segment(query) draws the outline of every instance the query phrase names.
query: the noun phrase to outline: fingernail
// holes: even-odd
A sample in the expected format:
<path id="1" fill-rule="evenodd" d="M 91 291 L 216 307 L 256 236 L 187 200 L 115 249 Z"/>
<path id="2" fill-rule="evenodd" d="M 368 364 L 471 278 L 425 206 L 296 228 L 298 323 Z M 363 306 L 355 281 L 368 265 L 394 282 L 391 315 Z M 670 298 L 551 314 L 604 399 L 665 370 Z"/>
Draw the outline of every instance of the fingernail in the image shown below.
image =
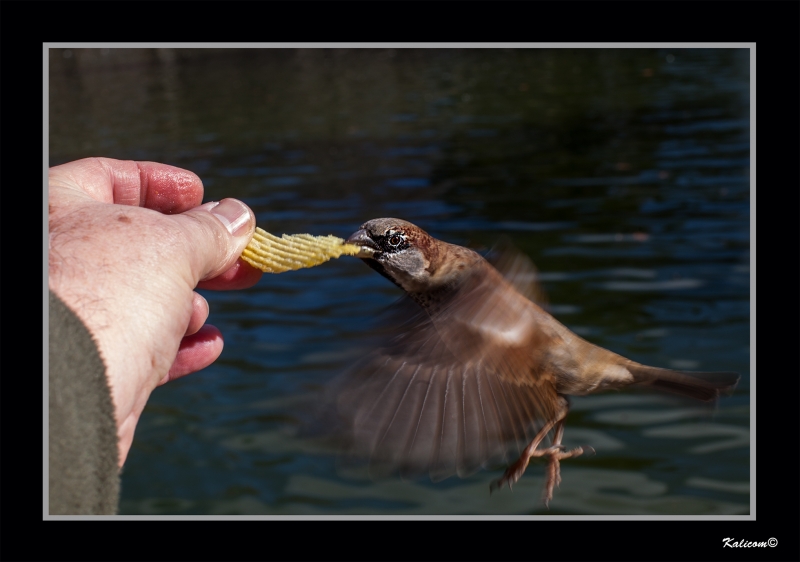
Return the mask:
<path id="1" fill-rule="evenodd" d="M 241 202 L 235 199 L 225 199 L 209 210 L 210 212 L 223 222 L 229 232 L 235 236 L 247 232 L 250 219 L 250 214 L 248 208 Z"/>

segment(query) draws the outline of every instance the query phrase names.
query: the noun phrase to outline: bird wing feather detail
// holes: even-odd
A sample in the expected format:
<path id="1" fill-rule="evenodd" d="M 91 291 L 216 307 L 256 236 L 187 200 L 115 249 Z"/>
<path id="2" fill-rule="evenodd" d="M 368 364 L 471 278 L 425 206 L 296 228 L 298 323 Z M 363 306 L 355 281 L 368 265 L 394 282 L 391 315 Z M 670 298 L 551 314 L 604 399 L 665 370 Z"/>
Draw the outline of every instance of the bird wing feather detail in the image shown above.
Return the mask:
<path id="1" fill-rule="evenodd" d="M 537 339 L 530 334 L 532 309 L 513 299 L 513 293 L 504 293 L 503 279 L 498 275 L 489 279 L 469 276 L 437 304 L 424 309 L 412 302 L 406 302 L 396 309 L 391 319 L 381 324 L 393 326 L 383 334 L 379 344 L 338 382 L 336 392 L 338 413 L 350 427 L 352 437 L 351 450 L 356 456 L 369 458 L 371 473 L 382 476 L 398 469 L 403 477 L 410 478 L 428 473 L 434 482 L 453 475 L 466 476 L 491 463 L 508 462 L 508 453 L 517 454 L 549 417 L 557 396 L 552 378 L 544 372 L 541 377 L 520 376 L 520 370 L 531 370 L 533 365 L 529 342 Z"/>

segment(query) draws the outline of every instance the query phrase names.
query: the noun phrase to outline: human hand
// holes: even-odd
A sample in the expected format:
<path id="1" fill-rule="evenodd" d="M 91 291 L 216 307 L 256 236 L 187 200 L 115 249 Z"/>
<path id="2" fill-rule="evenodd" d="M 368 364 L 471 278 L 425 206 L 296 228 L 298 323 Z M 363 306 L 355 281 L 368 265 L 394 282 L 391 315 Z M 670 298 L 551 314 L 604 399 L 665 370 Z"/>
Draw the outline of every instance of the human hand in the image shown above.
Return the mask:
<path id="1" fill-rule="evenodd" d="M 205 323 L 209 312 L 207 301 L 193 289 L 239 289 L 253 286 L 263 274 L 238 258 L 254 233 L 255 215 L 246 205 L 232 198 L 200 206 L 203 194 L 202 182 L 194 173 L 164 164 L 89 158 L 53 167 L 49 171 L 49 287 L 83 322 L 95 340 L 104 363 L 116 414 L 120 467 L 124 462 L 132 442 L 135 426 L 154 387 L 209 366 L 221 353 L 224 341 L 218 329 Z"/>

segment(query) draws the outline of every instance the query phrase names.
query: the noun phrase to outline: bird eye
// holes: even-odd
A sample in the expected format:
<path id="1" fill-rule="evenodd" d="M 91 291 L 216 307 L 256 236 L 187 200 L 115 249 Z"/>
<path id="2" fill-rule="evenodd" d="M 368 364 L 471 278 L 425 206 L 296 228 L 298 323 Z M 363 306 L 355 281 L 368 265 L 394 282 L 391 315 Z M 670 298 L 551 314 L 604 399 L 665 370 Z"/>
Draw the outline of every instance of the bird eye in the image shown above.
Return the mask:
<path id="1" fill-rule="evenodd" d="M 388 242 L 390 246 L 396 247 L 398 246 L 402 243 L 403 239 L 401 235 L 397 234 L 393 234 L 389 239 Z"/>

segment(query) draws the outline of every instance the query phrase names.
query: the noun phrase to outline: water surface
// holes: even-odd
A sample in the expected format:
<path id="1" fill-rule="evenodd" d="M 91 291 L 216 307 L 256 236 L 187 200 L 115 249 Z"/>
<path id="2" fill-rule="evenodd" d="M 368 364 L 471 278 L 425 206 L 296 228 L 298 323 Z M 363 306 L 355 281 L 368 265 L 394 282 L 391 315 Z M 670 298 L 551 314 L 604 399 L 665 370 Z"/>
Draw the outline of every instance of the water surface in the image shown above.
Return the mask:
<path id="1" fill-rule="evenodd" d="M 354 258 L 342 258 L 316 268 L 265 277 L 255 288 L 234 292 L 202 292 L 210 304 L 210 319 L 226 336 L 222 357 L 210 368 L 155 390 L 143 415 L 122 476 L 122 514 L 649 514 L 749 514 L 750 474 L 749 344 L 750 322 L 749 51 L 742 49 L 384 49 L 232 49 L 57 49 L 50 52 L 50 165 L 90 156 L 160 161 L 192 170 L 203 179 L 207 200 L 238 197 L 254 208 L 260 226 L 272 232 L 349 235 L 371 217 L 394 216 L 415 222 L 438 238 L 485 251 L 503 234 L 538 264 L 554 315 L 582 337 L 642 363 L 684 369 L 737 371 L 744 376 L 734 395 L 712 409 L 662 395 L 622 392 L 575 399 L 566 427 L 566 446 L 591 445 L 598 453 L 562 462 L 562 482 L 548 511 L 539 503 L 544 465 L 535 461 L 514 489 L 489 495 L 489 483 L 502 474 L 503 466 L 439 483 L 390 479 L 373 482 L 358 470 L 342 467 L 326 448 L 297 434 L 310 407 L 306 398 L 352 362 L 376 314 L 399 297 L 398 289 Z"/>

